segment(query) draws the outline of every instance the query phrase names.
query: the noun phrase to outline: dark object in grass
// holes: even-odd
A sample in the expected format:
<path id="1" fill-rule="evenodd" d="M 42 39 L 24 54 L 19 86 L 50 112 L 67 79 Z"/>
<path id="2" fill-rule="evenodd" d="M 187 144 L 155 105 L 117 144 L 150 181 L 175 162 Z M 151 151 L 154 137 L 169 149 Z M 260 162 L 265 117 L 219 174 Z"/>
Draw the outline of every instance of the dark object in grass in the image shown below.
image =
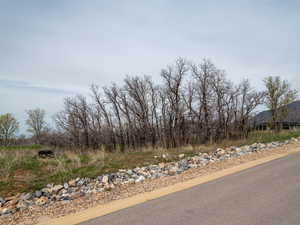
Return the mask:
<path id="1" fill-rule="evenodd" d="M 42 150 L 38 152 L 38 156 L 42 158 L 54 158 L 54 152 L 51 150 Z"/>

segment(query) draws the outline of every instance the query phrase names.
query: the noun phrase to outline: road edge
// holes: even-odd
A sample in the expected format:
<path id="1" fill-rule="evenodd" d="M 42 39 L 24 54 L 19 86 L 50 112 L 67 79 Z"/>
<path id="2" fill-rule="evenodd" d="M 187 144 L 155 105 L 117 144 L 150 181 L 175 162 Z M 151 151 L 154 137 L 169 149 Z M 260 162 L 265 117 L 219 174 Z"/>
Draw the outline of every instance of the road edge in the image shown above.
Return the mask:
<path id="1" fill-rule="evenodd" d="M 109 214 L 117 211 L 143 203 L 147 201 L 155 199 L 180 191 L 191 188 L 195 186 L 209 182 L 225 176 L 233 174 L 256 166 L 278 159 L 297 152 L 300 152 L 300 148 L 295 148 L 295 149 L 286 153 L 277 154 L 251 161 L 229 168 L 218 171 L 211 174 L 206 175 L 202 176 L 166 187 L 149 192 L 138 194 L 134 196 L 118 200 L 116 200 L 87 209 L 80 212 L 57 218 L 39 222 L 38 225 L 72 225 L 87 221 L 91 219 Z"/>

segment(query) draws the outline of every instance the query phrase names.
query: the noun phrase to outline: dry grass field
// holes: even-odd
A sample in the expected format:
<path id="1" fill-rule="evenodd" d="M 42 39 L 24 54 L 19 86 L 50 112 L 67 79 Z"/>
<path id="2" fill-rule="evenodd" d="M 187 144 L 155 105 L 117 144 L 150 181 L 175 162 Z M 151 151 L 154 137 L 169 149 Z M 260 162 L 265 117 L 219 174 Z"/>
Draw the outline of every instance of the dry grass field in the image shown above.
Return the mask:
<path id="1" fill-rule="evenodd" d="M 37 190 L 49 183 L 62 183 L 76 177 L 95 177 L 99 175 L 116 171 L 120 169 L 155 164 L 162 162 L 178 160 L 178 154 L 185 154 L 185 156 L 191 156 L 201 152 L 209 152 L 214 150 L 219 147 L 223 148 L 231 146 L 238 146 L 260 142 L 265 143 L 275 141 L 283 141 L 291 138 L 300 136 L 300 131 L 283 131 L 278 134 L 266 131 L 260 132 L 252 132 L 248 139 L 242 140 L 231 140 L 216 144 L 196 146 L 186 146 L 174 149 L 163 149 L 159 148 L 155 149 L 142 149 L 139 151 L 123 153 L 118 152 L 110 153 L 102 149 L 96 150 L 70 150 L 66 149 L 62 150 L 56 149 L 54 158 L 39 158 L 37 152 L 44 146 L 17 146 L 6 148 L 0 148 L 0 194 L 5 196 L 19 192 L 25 192 Z"/>

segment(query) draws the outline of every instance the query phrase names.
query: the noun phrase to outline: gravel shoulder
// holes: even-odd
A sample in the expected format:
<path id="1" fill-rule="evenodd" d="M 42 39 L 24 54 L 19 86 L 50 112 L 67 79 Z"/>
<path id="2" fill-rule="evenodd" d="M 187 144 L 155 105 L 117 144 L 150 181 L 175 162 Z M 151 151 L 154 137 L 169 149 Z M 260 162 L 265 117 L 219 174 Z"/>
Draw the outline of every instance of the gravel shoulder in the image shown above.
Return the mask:
<path id="1" fill-rule="evenodd" d="M 40 206 L 32 206 L 26 210 L 19 211 L 14 214 L 0 217 L 0 224 L 6 225 L 13 224 L 36 224 L 45 222 L 51 219 L 65 216 L 74 213 L 82 212 L 83 210 L 100 205 L 104 205 L 114 200 L 125 199 L 139 194 L 156 190 L 199 177 L 207 175 L 219 171 L 259 159 L 262 159 L 273 155 L 277 155 L 289 153 L 300 147 L 298 141 L 293 143 L 289 144 L 266 151 L 259 151 L 252 154 L 245 155 L 235 158 L 228 159 L 211 163 L 199 168 L 190 169 L 180 174 L 176 174 L 173 176 L 168 176 L 155 179 L 147 179 L 141 183 L 117 185 L 114 189 L 98 193 L 94 193 L 69 201 L 63 201 L 51 202 L 51 204 Z"/>

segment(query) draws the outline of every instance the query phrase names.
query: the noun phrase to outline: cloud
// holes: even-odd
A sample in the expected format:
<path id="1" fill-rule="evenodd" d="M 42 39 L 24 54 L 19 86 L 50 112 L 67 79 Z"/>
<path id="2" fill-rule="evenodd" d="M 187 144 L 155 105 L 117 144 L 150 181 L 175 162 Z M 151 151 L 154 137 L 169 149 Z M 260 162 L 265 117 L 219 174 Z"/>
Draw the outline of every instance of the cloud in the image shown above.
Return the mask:
<path id="1" fill-rule="evenodd" d="M 21 125 L 20 134 L 26 133 L 26 124 L 25 122 L 27 117 L 26 110 L 37 108 L 41 108 L 46 110 L 46 119 L 49 125 L 54 125 L 51 117 L 64 108 L 63 107 L 63 101 L 65 97 L 73 95 L 81 92 L 75 88 L 72 90 L 70 87 L 66 88 L 48 87 L 30 83 L 25 81 L 18 81 L 14 80 L 0 79 L 0 94 L 1 98 L 0 105 L 0 114 L 8 113 L 12 113 L 17 119 Z"/>
<path id="2" fill-rule="evenodd" d="M 59 95 L 63 94 L 67 94 L 71 95 L 76 93 L 73 91 L 61 89 L 50 87 L 45 87 L 36 85 L 26 82 L 22 81 L 8 80 L 4 79 L 0 79 L 0 88 L 14 89 L 20 92 L 26 91 L 41 92 L 52 94 L 59 94 Z"/>

